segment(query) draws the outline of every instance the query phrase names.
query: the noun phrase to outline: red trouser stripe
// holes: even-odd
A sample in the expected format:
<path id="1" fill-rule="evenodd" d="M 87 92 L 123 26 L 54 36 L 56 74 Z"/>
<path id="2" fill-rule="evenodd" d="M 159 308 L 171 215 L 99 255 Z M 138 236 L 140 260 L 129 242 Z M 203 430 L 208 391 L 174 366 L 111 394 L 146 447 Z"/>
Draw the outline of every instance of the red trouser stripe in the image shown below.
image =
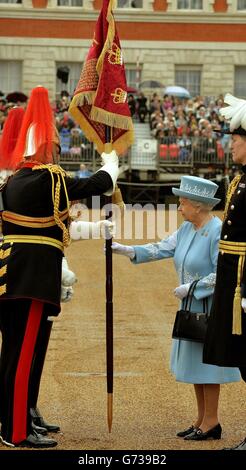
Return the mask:
<path id="1" fill-rule="evenodd" d="M 28 317 L 25 334 L 23 341 L 19 359 L 17 367 L 14 388 L 13 422 L 13 430 L 12 443 L 18 443 L 26 439 L 27 435 L 26 436 L 27 431 L 26 427 L 27 423 L 27 416 L 28 388 L 30 371 L 34 353 L 34 350 L 38 333 L 43 310 L 43 302 L 34 300 L 31 304 Z"/>

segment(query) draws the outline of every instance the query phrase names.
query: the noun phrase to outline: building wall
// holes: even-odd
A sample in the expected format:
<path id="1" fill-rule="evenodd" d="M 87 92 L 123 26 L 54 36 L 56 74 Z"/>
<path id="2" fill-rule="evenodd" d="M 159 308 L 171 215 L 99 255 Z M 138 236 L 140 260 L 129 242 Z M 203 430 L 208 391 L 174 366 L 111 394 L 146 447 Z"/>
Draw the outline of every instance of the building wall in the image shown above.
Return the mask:
<path id="1" fill-rule="evenodd" d="M 166 86 L 175 84 L 175 65 L 200 65 L 202 70 L 201 94 L 214 96 L 234 89 L 234 66 L 239 65 L 246 65 L 246 29 L 245 24 L 246 12 L 235 12 L 235 1 L 227 0 L 207 0 L 205 12 L 181 12 L 174 9 L 175 0 L 149 2 L 145 0 L 145 9 L 139 11 L 133 10 L 116 11 L 115 15 L 126 64 L 140 64 L 142 68 L 141 80 L 154 79 L 160 80 Z M 0 60 L 19 60 L 23 62 L 22 90 L 27 94 L 35 85 L 44 84 L 49 90 L 51 98 L 55 99 L 56 85 L 56 62 L 83 62 L 90 46 L 98 11 L 93 7 L 100 8 L 100 2 L 87 0 L 86 9 L 76 8 L 57 8 L 55 0 L 49 0 L 47 8 L 34 9 L 30 0 L 25 0 L 22 5 L 9 4 L 9 5 L 0 4 Z"/>

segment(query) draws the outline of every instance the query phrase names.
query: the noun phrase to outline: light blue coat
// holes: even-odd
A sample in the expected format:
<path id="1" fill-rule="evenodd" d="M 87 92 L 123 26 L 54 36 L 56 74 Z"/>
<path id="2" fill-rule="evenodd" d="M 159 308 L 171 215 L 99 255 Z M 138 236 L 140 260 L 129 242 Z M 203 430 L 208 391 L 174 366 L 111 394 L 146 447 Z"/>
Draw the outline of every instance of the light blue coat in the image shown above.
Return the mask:
<path id="1" fill-rule="evenodd" d="M 218 253 L 218 243 L 220 239 L 221 223 L 219 217 L 213 217 L 210 221 L 199 230 L 195 230 L 193 224 L 189 222 L 184 222 L 176 232 L 166 239 L 157 243 L 133 246 L 135 253 L 135 258 L 131 261 L 135 264 L 143 263 L 173 257 L 176 270 L 178 274 L 180 284 L 190 283 L 194 280 L 199 279 L 194 292 L 194 298 L 192 302 L 192 311 L 199 312 L 203 312 L 203 299 L 207 297 L 209 310 L 211 306 L 216 277 L 216 269 Z M 172 343 L 171 358 L 171 370 L 175 376 L 177 381 L 194 384 L 219 383 L 223 383 L 240 381 L 241 377 L 239 370 L 236 368 L 220 367 L 202 363 L 203 344 L 191 341 L 178 340 L 173 339 Z"/>

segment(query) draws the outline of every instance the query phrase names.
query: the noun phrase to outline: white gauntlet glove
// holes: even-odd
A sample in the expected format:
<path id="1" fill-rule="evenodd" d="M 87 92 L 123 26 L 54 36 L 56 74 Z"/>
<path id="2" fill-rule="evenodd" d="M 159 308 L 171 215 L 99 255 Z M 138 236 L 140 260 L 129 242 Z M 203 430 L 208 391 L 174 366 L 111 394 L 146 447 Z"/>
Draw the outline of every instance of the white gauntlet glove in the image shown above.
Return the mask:
<path id="1" fill-rule="evenodd" d="M 119 162 L 118 161 L 118 157 L 115 151 L 114 150 L 109 153 L 110 154 L 103 152 L 101 155 L 102 159 L 102 163 L 103 165 L 99 171 L 103 170 L 109 174 L 112 180 L 113 186 L 112 184 L 112 189 L 108 190 L 105 194 L 106 195 L 111 196 L 115 190 L 115 187 L 117 179 L 119 174 L 119 170 L 118 166 Z"/>
<path id="2" fill-rule="evenodd" d="M 74 293 L 73 288 L 72 286 L 66 287 L 62 285 L 61 288 L 61 302 L 66 302 L 70 301 Z"/>
<path id="3" fill-rule="evenodd" d="M 135 251 L 133 247 L 132 246 L 120 244 L 116 242 L 113 242 L 112 245 L 112 251 L 113 253 L 123 255 L 131 259 L 135 258 Z"/>
<path id="4" fill-rule="evenodd" d="M 187 296 L 190 287 L 190 283 L 186 283 L 188 284 L 183 284 L 178 287 L 175 289 L 174 290 L 174 295 L 181 300 Z"/>
<path id="5" fill-rule="evenodd" d="M 109 163 L 116 163 L 118 165 L 119 160 L 118 157 L 118 156 L 114 150 L 113 150 L 109 153 L 105 153 L 104 151 L 101 155 L 102 163 L 102 165 L 105 165 Z"/>
<path id="6" fill-rule="evenodd" d="M 241 301 L 241 305 L 245 313 L 246 313 L 246 298 L 242 298 Z"/>
<path id="7" fill-rule="evenodd" d="M 97 222 L 96 223 L 99 228 L 100 228 L 100 232 L 103 238 L 109 238 L 115 237 L 116 229 L 116 227 L 115 222 L 113 222 L 109 220 L 102 220 Z M 109 237 L 108 237 L 108 233 L 111 236 Z"/>
<path id="8" fill-rule="evenodd" d="M 63 257 L 62 260 L 62 277 L 61 282 L 62 286 L 67 287 L 69 287 L 73 285 L 77 280 L 76 275 L 69 269 L 67 261 L 65 257 Z"/>
<path id="9" fill-rule="evenodd" d="M 109 220 L 102 220 L 97 222 L 75 221 L 72 222 L 69 229 L 71 240 L 77 241 L 78 240 L 89 239 L 94 238 L 98 238 L 101 236 L 104 238 L 109 238 L 115 236 L 115 223 Z"/>

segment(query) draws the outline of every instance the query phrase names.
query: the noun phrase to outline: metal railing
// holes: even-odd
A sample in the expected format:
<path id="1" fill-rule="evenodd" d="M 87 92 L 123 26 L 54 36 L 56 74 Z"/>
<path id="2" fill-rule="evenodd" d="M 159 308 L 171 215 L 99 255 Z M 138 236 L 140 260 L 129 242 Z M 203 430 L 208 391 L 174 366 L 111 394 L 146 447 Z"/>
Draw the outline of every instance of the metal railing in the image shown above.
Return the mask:
<path id="1" fill-rule="evenodd" d="M 166 137 L 159 141 L 153 141 L 156 145 L 155 147 L 146 152 L 131 148 L 124 156 L 120 156 L 120 164 L 127 170 L 131 171 L 136 169 L 144 171 L 155 171 L 160 172 L 171 167 L 178 171 L 182 171 L 182 168 L 196 168 L 211 167 L 221 169 L 228 169 L 233 164 L 228 146 L 224 148 L 219 140 L 200 137 L 193 137 L 185 139 L 181 138 L 172 138 Z M 88 168 L 94 172 L 101 166 L 101 159 L 93 143 L 89 142 L 83 135 L 77 138 L 72 137 L 66 145 L 62 145 L 61 160 L 61 165 L 66 169 L 72 171 L 78 170 L 81 163 L 85 163 Z"/>
<path id="2" fill-rule="evenodd" d="M 77 171 L 82 163 L 86 164 L 87 168 L 93 172 L 94 172 L 101 167 L 101 159 L 100 155 L 97 151 L 95 145 L 87 140 L 84 136 L 74 137 L 69 136 L 66 144 L 63 140 L 63 145 L 61 145 L 61 153 L 60 162 L 61 166 L 65 169 L 73 172 Z M 120 166 L 127 170 L 129 167 L 129 153 L 123 156 L 120 156 Z"/>
<path id="3" fill-rule="evenodd" d="M 167 137 L 158 141 L 158 152 L 157 159 L 159 168 L 167 166 L 189 166 L 187 167 L 207 166 L 212 165 L 218 167 L 229 167 L 232 162 L 230 152 L 228 145 L 223 148 L 221 141 L 213 138 L 201 137 L 195 137 L 179 138 Z"/>

